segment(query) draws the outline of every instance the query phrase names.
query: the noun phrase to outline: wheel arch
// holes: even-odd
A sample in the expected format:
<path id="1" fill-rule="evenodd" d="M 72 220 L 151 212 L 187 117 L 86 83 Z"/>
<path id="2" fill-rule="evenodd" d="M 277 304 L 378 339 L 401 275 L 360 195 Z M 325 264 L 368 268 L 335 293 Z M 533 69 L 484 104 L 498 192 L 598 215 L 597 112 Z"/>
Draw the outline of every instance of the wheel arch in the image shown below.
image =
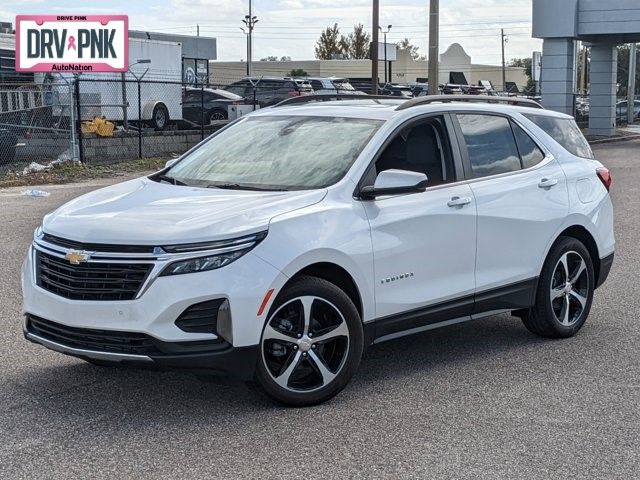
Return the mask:
<path id="1" fill-rule="evenodd" d="M 572 225 L 560 232 L 551 246 L 548 251 L 555 245 L 561 237 L 569 237 L 578 240 L 585 245 L 592 259 L 594 269 L 594 273 L 596 281 L 596 285 L 598 285 L 601 266 L 601 261 L 597 243 L 593 235 L 583 225 Z"/>
<path id="2" fill-rule="evenodd" d="M 359 288 L 354 279 L 348 271 L 339 265 L 331 262 L 317 262 L 304 267 L 297 271 L 286 283 L 283 287 L 284 288 L 291 282 L 302 275 L 311 276 L 323 279 L 333 284 L 340 289 L 349 297 L 356 307 L 362 320 L 363 317 L 363 303 Z"/>

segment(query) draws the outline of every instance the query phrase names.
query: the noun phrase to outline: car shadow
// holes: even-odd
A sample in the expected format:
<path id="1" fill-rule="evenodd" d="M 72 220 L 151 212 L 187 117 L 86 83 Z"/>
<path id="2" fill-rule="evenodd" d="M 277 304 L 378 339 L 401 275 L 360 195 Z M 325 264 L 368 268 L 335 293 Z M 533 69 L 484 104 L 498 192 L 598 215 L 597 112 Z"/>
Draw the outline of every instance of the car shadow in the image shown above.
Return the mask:
<path id="1" fill-rule="evenodd" d="M 141 428 L 161 422 L 165 425 L 192 423 L 196 424 L 204 419 L 225 422 L 231 416 L 244 415 L 251 418 L 283 409 L 243 383 L 224 379 L 203 381 L 188 373 L 155 371 L 122 367 L 97 367 L 73 358 L 61 358 L 63 363 L 29 370 L 13 380 L 22 393 L 20 404 L 8 405 L 9 410 L 33 417 L 34 422 L 41 416 L 52 418 L 74 415 L 84 417 L 97 416 L 116 427 L 122 418 L 127 418 L 128 428 L 135 426 Z M 546 341 L 531 335 L 516 318 L 501 315 L 398 339 L 370 347 L 365 353 L 359 371 L 346 391 L 330 402 L 317 408 L 329 408 L 338 404 L 355 405 L 376 392 L 402 384 L 408 376 L 419 375 L 427 380 L 442 381 L 444 371 L 458 370 L 461 377 L 469 373 L 470 366 L 502 352 L 534 346 Z"/>

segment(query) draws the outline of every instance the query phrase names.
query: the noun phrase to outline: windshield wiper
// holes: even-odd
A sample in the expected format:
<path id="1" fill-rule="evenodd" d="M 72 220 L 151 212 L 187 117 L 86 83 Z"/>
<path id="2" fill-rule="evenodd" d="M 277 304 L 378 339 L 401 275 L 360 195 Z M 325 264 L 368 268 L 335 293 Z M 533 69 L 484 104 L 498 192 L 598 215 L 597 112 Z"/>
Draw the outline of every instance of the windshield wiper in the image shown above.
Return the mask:
<path id="1" fill-rule="evenodd" d="M 168 176 L 163 174 L 159 174 L 154 177 L 160 181 L 163 181 L 168 182 L 174 185 L 187 186 L 187 184 L 173 177 Z"/>
<path id="2" fill-rule="evenodd" d="M 275 189 L 253 186 L 244 184 L 232 183 L 222 183 L 220 184 L 211 184 L 206 187 L 209 188 L 214 188 L 236 190 L 264 191 L 286 191 L 285 189 L 273 188 Z"/>

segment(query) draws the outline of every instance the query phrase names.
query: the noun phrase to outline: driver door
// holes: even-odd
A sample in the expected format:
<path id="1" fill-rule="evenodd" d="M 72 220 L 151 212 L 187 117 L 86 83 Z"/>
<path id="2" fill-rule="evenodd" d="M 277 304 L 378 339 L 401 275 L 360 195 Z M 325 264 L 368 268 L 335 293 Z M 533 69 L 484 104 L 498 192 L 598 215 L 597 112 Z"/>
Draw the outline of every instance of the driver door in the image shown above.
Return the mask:
<path id="1" fill-rule="evenodd" d="M 380 197 L 363 203 L 370 225 L 374 256 L 376 313 L 376 337 L 392 336 L 403 331 L 424 328 L 431 324 L 454 318 L 468 317 L 472 313 L 475 284 L 476 240 L 476 207 L 472 191 L 466 183 L 455 183 L 463 177 L 459 149 L 453 148 L 449 139 L 450 121 L 448 115 L 427 117 L 413 122 L 402 128 L 383 149 L 377 159 L 373 171 L 369 171 L 366 182 L 372 183 L 381 171 L 391 169 L 409 170 L 426 174 L 429 181 L 425 192 L 393 196 Z"/>

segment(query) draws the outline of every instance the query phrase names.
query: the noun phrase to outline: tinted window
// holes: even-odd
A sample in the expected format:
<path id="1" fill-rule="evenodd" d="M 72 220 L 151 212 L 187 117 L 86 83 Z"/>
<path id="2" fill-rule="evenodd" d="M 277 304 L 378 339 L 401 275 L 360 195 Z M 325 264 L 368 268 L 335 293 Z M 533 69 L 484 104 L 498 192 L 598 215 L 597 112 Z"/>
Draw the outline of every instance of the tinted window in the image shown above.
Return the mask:
<path id="1" fill-rule="evenodd" d="M 541 162 L 544 158 L 544 154 L 527 133 L 520 127 L 516 124 L 512 122 L 512 126 L 522 163 L 523 168 L 529 168 L 534 166 Z"/>
<path id="2" fill-rule="evenodd" d="M 499 116 L 471 114 L 461 114 L 457 115 L 467 147 L 474 178 L 482 177 L 521 170 L 521 164 L 509 120 Z"/>
<path id="3" fill-rule="evenodd" d="M 429 186 L 438 185 L 454 181 L 455 177 L 449 140 L 441 117 L 436 117 L 420 121 L 405 128 L 388 144 L 376 162 L 376 174 L 388 169 L 396 169 L 424 173 L 427 177 Z"/>
<path id="4" fill-rule="evenodd" d="M 568 151 L 574 155 L 585 158 L 593 159 L 594 155 L 587 141 L 573 119 L 567 118 L 560 118 L 536 114 L 524 114 L 524 116 L 533 122 L 550 136 Z"/>
<path id="5" fill-rule="evenodd" d="M 314 90 L 319 90 L 323 89 L 323 86 L 321 81 L 317 80 L 311 80 L 310 82 Z"/>

